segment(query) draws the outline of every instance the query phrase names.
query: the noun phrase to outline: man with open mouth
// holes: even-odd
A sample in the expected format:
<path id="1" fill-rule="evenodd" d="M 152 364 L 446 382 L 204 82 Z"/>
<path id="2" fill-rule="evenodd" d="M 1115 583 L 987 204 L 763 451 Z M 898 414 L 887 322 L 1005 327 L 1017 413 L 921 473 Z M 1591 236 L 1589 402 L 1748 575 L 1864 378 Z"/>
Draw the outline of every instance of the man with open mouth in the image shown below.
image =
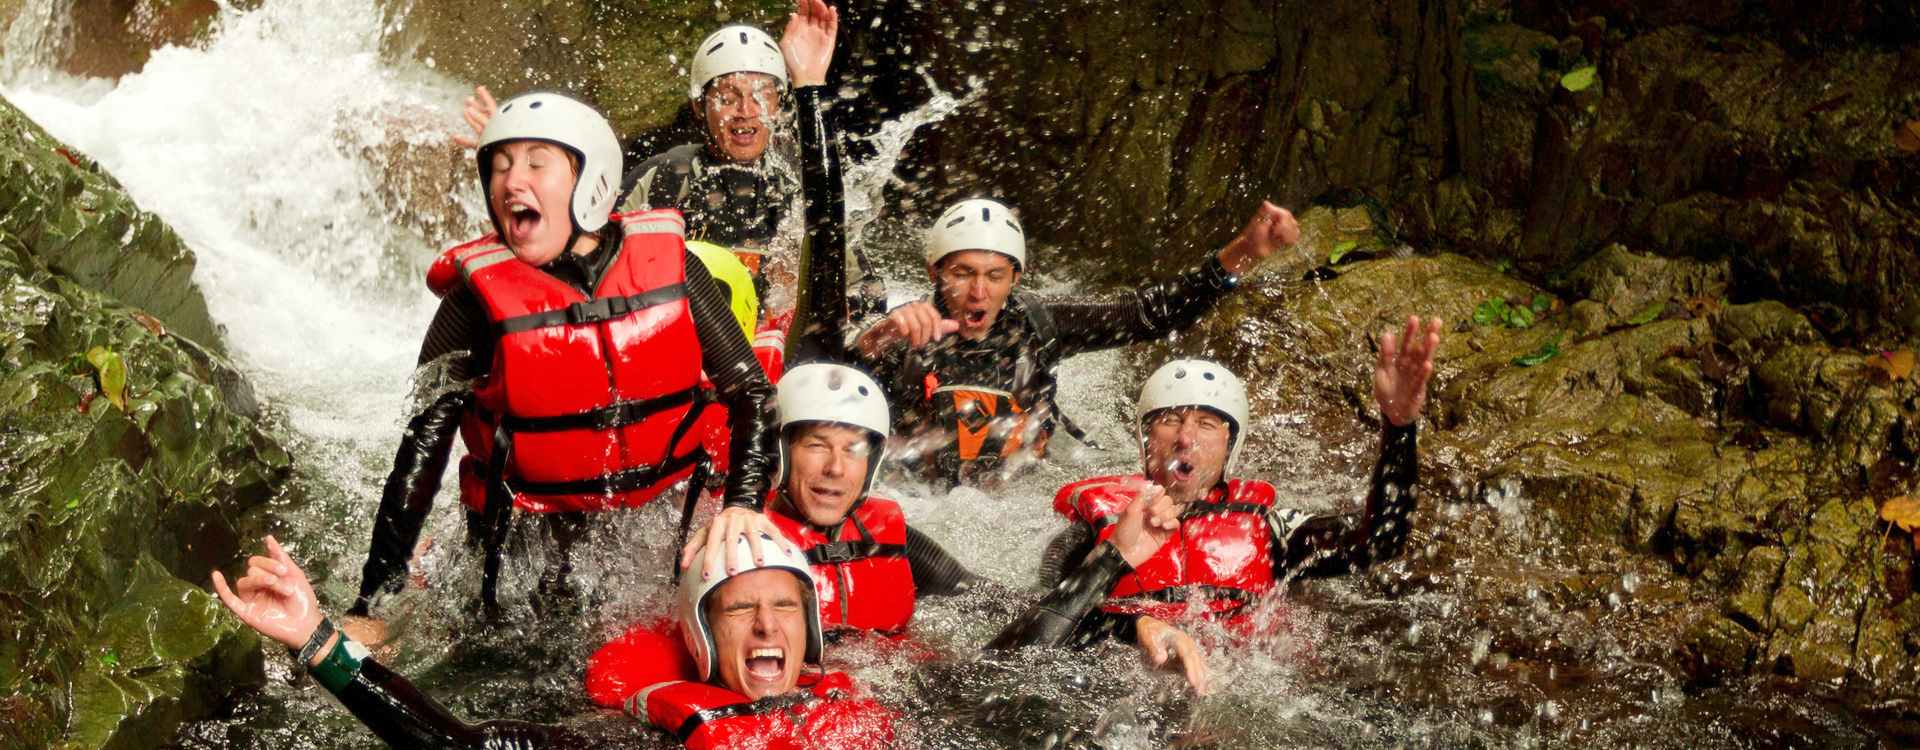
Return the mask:
<path id="1" fill-rule="evenodd" d="M 1216 362 L 1194 359 L 1173 360 L 1156 370 L 1143 385 L 1136 410 L 1143 465 L 1141 474 L 1089 478 L 1062 487 L 1054 506 L 1073 523 L 1049 544 L 1042 561 L 1041 584 L 1055 587 L 1064 572 L 1079 569 L 1099 542 L 1108 538 L 1122 509 L 1143 499 L 1170 498 L 1180 521 L 1172 540 L 1151 557 L 1112 579 L 1106 603 L 1077 622 L 1072 640 L 1090 642 L 1109 635 L 1136 642 L 1158 661 L 1177 645 L 1181 659 L 1198 658 L 1186 636 L 1169 625 L 1207 617 L 1243 636 L 1263 627 L 1252 605 L 1287 579 L 1335 576 L 1398 556 L 1404 546 L 1416 500 L 1417 463 L 1416 430 L 1440 337 L 1440 320 L 1409 317 L 1400 333 L 1383 333 L 1372 383 L 1383 422 L 1382 446 L 1363 511 L 1313 516 L 1277 505 L 1274 486 L 1236 475 L 1251 425 L 1247 395 L 1241 380 Z"/>
<path id="2" fill-rule="evenodd" d="M 1085 436 L 1055 406 L 1055 365 L 1071 355 L 1161 338 L 1191 326 L 1263 259 L 1299 241 L 1300 229 L 1291 212 L 1264 201 L 1238 236 L 1193 271 L 1115 298 L 1043 299 L 1027 295 L 1017 286 L 1027 265 L 1026 231 L 1009 206 L 989 199 L 969 199 L 950 207 L 928 230 L 925 243 L 925 268 L 936 289 L 929 298 L 898 307 L 856 339 L 856 356 L 888 389 L 895 412 L 895 432 L 908 443 L 894 454 L 932 480 L 956 483 L 991 481 L 1042 456 L 1056 424 L 1085 443 Z"/>

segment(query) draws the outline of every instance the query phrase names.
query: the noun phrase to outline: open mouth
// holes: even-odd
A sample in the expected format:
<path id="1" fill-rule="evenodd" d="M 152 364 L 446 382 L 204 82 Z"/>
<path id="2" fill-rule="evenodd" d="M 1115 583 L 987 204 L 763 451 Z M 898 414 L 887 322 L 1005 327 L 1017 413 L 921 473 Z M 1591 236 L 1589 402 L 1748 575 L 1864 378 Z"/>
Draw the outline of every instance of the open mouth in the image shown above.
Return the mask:
<path id="1" fill-rule="evenodd" d="M 728 128 L 727 133 L 728 138 L 733 144 L 744 146 L 752 145 L 757 139 L 759 132 L 759 128 L 755 126 L 734 125 Z"/>
<path id="2" fill-rule="evenodd" d="M 769 647 L 753 649 L 745 663 L 747 675 L 757 679 L 771 681 L 778 679 L 784 672 L 784 649 Z"/>
<path id="3" fill-rule="evenodd" d="M 1170 463 L 1169 469 L 1172 477 L 1176 482 L 1184 482 L 1189 480 L 1193 477 L 1194 471 L 1194 467 L 1191 463 L 1181 460 L 1176 459 Z"/>
<path id="4" fill-rule="evenodd" d="M 965 313 L 963 320 L 965 324 L 971 327 L 976 327 L 983 324 L 987 317 L 987 311 L 983 310 L 973 310 Z"/>
<path id="5" fill-rule="evenodd" d="M 542 217 L 540 211 L 535 207 L 518 199 L 509 199 L 506 205 L 507 219 L 506 224 L 510 234 L 517 238 L 525 238 L 531 235 L 540 224 Z"/>

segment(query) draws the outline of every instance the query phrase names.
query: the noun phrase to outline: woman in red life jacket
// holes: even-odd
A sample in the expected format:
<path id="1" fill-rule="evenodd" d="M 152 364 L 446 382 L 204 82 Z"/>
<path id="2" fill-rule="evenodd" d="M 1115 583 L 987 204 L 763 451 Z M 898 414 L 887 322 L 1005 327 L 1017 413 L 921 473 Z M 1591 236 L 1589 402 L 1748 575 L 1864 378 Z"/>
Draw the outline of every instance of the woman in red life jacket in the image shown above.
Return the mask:
<path id="1" fill-rule="evenodd" d="M 1202 360 L 1177 360 L 1160 367 L 1144 384 L 1137 408 L 1144 474 L 1093 478 L 1063 486 L 1056 498 L 1056 509 L 1074 522 L 1051 543 L 1042 563 L 1042 584 L 1051 586 L 1110 533 L 1119 510 L 1143 498 L 1168 497 L 1179 510 L 1180 527 L 1171 542 L 1145 561 L 1115 578 L 1103 607 L 1078 623 L 1076 637 L 1089 641 L 1107 634 L 1136 641 L 1151 652 L 1166 645 L 1168 621 L 1189 616 L 1211 616 L 1244 633 L 1252 629 L 1249 604 L 1289 578 L 1336 576 L 1398 555 L 1404 545 L 1416 500 L 1417 462 L 1415 432 L 1440 335 L 1440 321 L 1410 317 L 1401 334 L 1383 333 L 1373 383 L 1384 421 L 1383 448 L 1364 510 L 1353 514 L 1313 516 L 1276 506 L 1272 485 L 1233 476 L 1248 425 L 1248 401 L 1241 381 L 1221 365 Z"/>
<path id="2" fill-rule="evenodd" d="M 618 694 L 606 702 L 673 734 L 690 748 L 886 748 L 894 745 L 893 712 L 860 694 L 846 675 L 817 668 L 823 650 L 821 626 L 807 563 L 771 538 L 761 538 L 759 553 L 744 539 L 734 540 L 732 567 L 740 572 L 712 580 L 690 568 L 681 581 L 678 636 L 669 628 L 649 638 L 628 637 L 609 645 L 589 664 L 589 687 L 596 697 Z M 564 749 L 597 747 L 598 741 L 568 728 L 513 720 L 464 722 L 370 656 L 368 649 L 337 629 L 322 612 L 304 573 L 270 536 L 267 555 L 250 558 L 248 573 L 230 588 L 221 573 L 213 572 L 214 589 L 228 609 L 263 636 L 286 646 L 297 662 L 379 738 L 395 748 Z"/>
<path id="3" fill-rule="evenodd" d="M 708 458 L 694 426 L 709 399 L 727 407 L 732 435 L 723 512 L 714 534 L 739 535 L 756 526 L 774 530 L 759 512 L 774 462 L 770 410 L 763 407 L 773 394 L 723 296 L 685 248 L 680 218 L 673 210 L 610 215 L 622 167 L 620 147 L 605 119 L 586 104 L 552 93 L 532 93 L 507 101 L 482 135 L 477 166 L 495 233 L 449 251 L 439 270 L 454 275 L 421 350 L 421 362 L 447 361 L 451 387 L 410 422 L 382 497 L 359 597 L 350 614 L 365 615 L 376 594 L 400 586 L 461 420 L 480 418 L 492 427 L 474 453 L 486 456 L 483 508 L 469 510 L 469 528 L 488 550 L 482 598 L 491 606 L 509 514 L 516 509 L 537 514 L 562 533 L 560 575 L 565 575 L 564 549 L 588 513 L 639 506 L 686 482 L 696 484 Z"/>

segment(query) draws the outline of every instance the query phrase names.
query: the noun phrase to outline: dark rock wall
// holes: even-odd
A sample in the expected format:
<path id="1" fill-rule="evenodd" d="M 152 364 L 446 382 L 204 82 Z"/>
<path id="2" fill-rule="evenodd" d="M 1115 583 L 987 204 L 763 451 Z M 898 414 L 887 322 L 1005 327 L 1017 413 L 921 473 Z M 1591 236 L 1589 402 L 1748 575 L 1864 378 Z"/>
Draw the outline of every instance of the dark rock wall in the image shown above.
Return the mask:
<path id="1" fill-rule="evenodd" d="M 1096 258 L 1116 277 L 1132 275 L 1169 251 L 1182 258 L 1228 239 L 1255 199 L 1376 205 L 1400 240 L 1518 261 L 1521 271 L 1546 279 L 1614 241 L 1672 256 L 1732 259 L 1736 299 L 1780 298 L 1806 308 L 1822 331 L 1846 341 L 1890 343 L 1919 334 L 1920 160 L 1894 146 L 1895 127 L 1920 117 L 1920 11 L 1902 2 L 1543 3 L 1382 0 L 1354 3 L 1257 2 L 1007 3 L 924 1 L 910 15 L 912 28 L 852 40 L 862 55 L 920 62 L 949 89 L 984 88 L 977 104 L 936 128 L 919 150 L 920 189 L 933 195 L 1000 194 L 1027 208 L 1027 225 L 1062 252 L 1041 262 Z M 1560 83 L 1563 75 L 1592 65 L 1598 82 L 1576 93 Z"/>

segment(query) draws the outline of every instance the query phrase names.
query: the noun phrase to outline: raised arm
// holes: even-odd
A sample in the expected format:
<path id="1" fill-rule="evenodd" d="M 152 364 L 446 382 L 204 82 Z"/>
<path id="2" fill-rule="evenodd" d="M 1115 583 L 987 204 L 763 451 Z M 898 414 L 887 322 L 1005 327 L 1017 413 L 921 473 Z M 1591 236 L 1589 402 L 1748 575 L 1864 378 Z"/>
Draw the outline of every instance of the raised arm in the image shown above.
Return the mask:
<path id="1" fill-rule="evenodd" d="M 1282 248 L 1298 243 L 1299 227 L 1291 212 L 1264 201 L 1235 239 L 1196 269 L 1171 280 L 1152 284 L 1113 301 L 1056 301 L 1046 303 L 1059 331 L 1057 345 L 1062 356 L 1160 338 L 1191 326 L 1237 285 L 1239 277 Z"/>
<path id="2" fill-rule="evenodd" d="M 1269 514 L 1279 553 L 1275 557 L 1278 573 L 1307 577 L 1338 576 L 1399 555 L 1411 530 L 1410 517 L 1417 506 L 1417 421 L 1426 401 L 1426 387 L 1433 370 L 1433 358 L 1440 341 L 1441 320 L 1431 319 L 1423 325 L 1419 317 L 1409 317 L 1402 334 L 1383 333 L 1374 378 L 1374 391 L 1385 422 L 1381 452 L 1372 473 L 1370 490 L 1363 510 L 1354 514 L 1308 517 L 1277 509 Z"/>

